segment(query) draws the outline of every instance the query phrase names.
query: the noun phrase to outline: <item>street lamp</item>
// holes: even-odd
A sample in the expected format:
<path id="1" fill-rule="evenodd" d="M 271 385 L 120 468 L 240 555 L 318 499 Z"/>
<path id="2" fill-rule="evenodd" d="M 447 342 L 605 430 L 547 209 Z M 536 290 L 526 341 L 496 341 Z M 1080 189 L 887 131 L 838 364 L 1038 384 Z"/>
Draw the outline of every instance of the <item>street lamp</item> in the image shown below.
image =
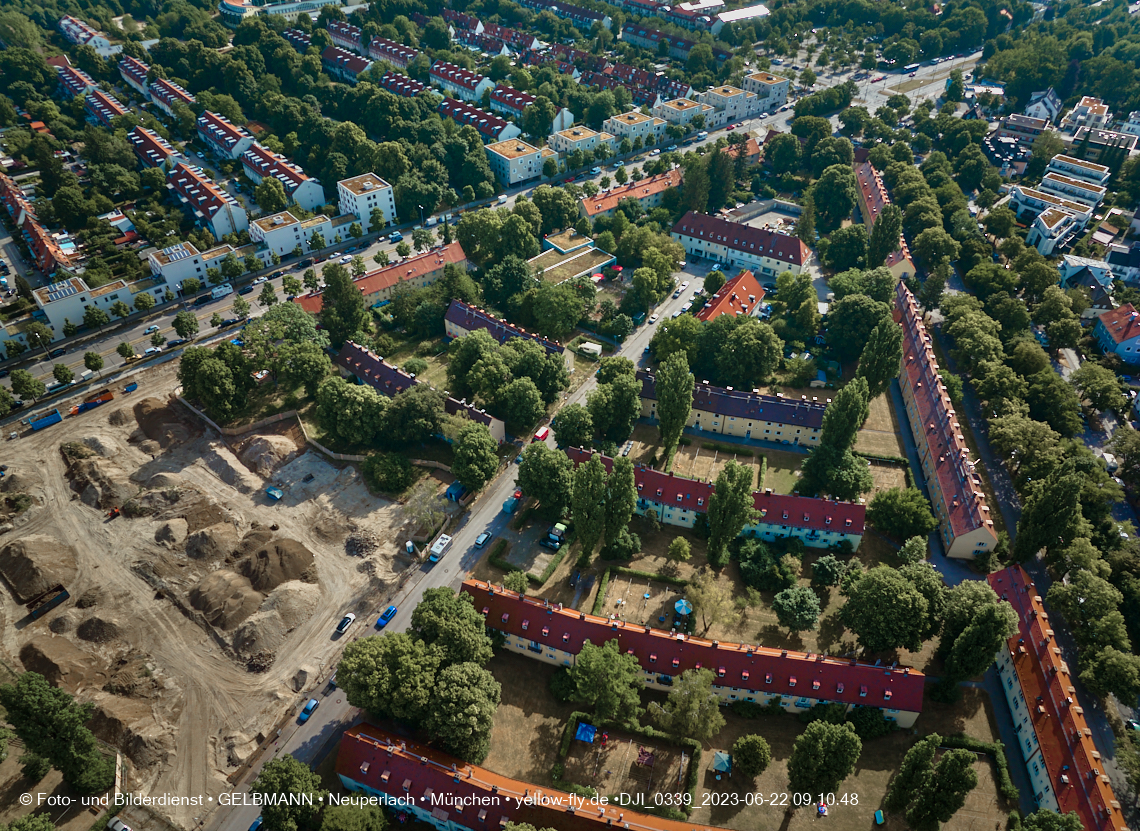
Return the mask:
<path id="1" fill-rule="evenodd" d="M 422 205 L 418 205 L 419 211 L 420 211 L 421 221 L 421 227 L 425 226 L 424 225 L 424 208 Z"/>

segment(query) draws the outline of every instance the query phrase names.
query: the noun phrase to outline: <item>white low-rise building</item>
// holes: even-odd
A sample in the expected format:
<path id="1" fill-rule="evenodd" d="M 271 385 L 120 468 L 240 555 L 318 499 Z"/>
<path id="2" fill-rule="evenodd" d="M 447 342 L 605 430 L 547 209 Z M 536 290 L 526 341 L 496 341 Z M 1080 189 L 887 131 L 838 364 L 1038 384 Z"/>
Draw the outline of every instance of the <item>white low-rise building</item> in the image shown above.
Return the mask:
<path id="1" fill-rule="evenodd" d="M 365 232 L 371 232 L 394 222 L 396 217 L 393 187 L 373 172 L 338 181 L 338 194 L 340 213 L 343 215 L 350 214 L 356 217 Z M 377 227 L 372 227 L 371 217 L 374 210 L 380 210 L 383 215 L 383 223 Z"/>
<path id="2" fill-rule="evenodd" d="M 196 279 L 204 285 L 208 282 L 207 269 L 219 267 L 227 255 L 234 252 L 234 248 L 226 243 L 204 252 L 199 252 L 193 244 L 187 241 L 149 253 L 148 260 L 152 274 L 162 278 L 168 286 L 175 287 L 179 286 L 187 279 Z"/>
<path id="3" fill-rule="evenodd" d="M 165 114 L 169 117 L 175 117 L 175 107 L 179 105 L 190 107 L 197 102 L 193 95 L 177 84 L 164 78 L 157 78 L 148 88 L 149 94 L 154 104 Z"/>
<path id="4" fill-rule="evenodd" d="M 338 236 L 343 240 L 348 236 L 348 230 L 352 223 L 358 221 L 356 216 L 348 214 L 332 218 L 319 214 L 301 221 L 288 210 L 280 213 L 252 220 L 249 227 L 250 237 L 253 242 L 280 256 L 285 256 L 294 252 L 299 246 L 304 253 L 315 250 L 311 243 L 313 236 L 319 232 L 324 241 L 324 246 L 332 245 Z"/>
<path id="5" fill-rule="evenodd" d="M 151 294 L 156 303 L 164 302 L 167 285 L 161 278 L 147 278 L 128 284 L 120 279 L 93 289 L 88 287 L 82 277 L 70 277 L 33 290 L 32 294 L 37 307 L 35 313 L 53 332 L 53 341 L 64 337 L 64 327 L 69 323 L 82 326 L 85 312 L 90 308 L 97 308 L 111 315 L 111 308 L 121 301 L 134 312 L 135 297 L 142 292 Z M 19 339 L 26 344 L 26 339 Z"/>
<path id="6" fill-rule="evenodd" d="M 1065 246 L 1086 227 L 1092 216 L 1094 207 L 1073 200 L 1053 195 L 1042 190 L 1015 185 L 1010 190 L 1011 197 L 1010 205 L 1021 221 L 1031 225 L 1026 242 L 1037 249 L 1044 256 L 1049 256 Z"/>
<path id="7" fill-rule="evenodd" d="M 715 109 L 710 105 L 686 98 L 678 98 L 673 100 L 658 103 L 652 110 L 653 115 L 671 124 L 684 125 L 690 124 L 696 116 L 701 115 L 705 119 L 701 126 L 706 127 L 712 126 L 710 122 Z"/>
<path id="8" fill-rule="evenodd" d="M 721 218 L 689 211 L 672 229 L 672 237 L 679 242 L 688 254 L 728 264 L 732 268 L 750 270 L 759 277 L 770 278 L 788 272 L 798 275 L 804 270 L 811 252 L 802 241 L 795 237 L 726 220 Z"/>
<path id="9" fill-rule="evenodd" d="M 643 147 L 649 147 L 661 143 L 665 136 L 666 122 L 661 118 L 645 115 L 639 111 L 635 110 L 608 118 L 603 125 L 603 129 L 614 136 L 619 142 L 623 139 L 627 139 L 632 143 L 640 139 Z"/>
<path id="10" fill-rule="evenodd" d="M 764 110 L 757 95 L 729 85 L 723 85 L 708 90 L 696 96 L 697 100 L 712 107 L 714 111 L 707 118 L 706 123 L 715 129 L 737 121 L 753 118 L 761 114 Z"/>
<path id="11" fill-rule="evenodd" d="M 490 167 L 502 186 L 507 187 L 541 177 L 543 162 L 541 150 L 518 139 L 510 139 L 486 146 Z"/>
<path id="12" fill-rule="evenodd" d="M 614 137 L 608 133 L 595 131 L 583 125 L 578 126 L 552 133 L 548 138 L 548 148 L 567 156 L 571 155 L 576 152 L 595 151 L 600 145 L 608 148 L 608 155 L 615 153 Z"/>
<path id="13" fill-rule="evenodd" d="M 1099 164 L 1063 154 L 1059 154 L 1051 159 L 1046 170 L 1071 178 L 1103 186 L 1107 184 L 1111 176 L 1111 170 L 1108 166 Z"/>
<path id="14" fill-rule="evenodd" d="M 766 111 L 770 112 L 787 103 L 790 81 L 785 78 L 761 71 L 745 76 L 743 84 L 745 91 L 756 95 L 759 106 Z"/>

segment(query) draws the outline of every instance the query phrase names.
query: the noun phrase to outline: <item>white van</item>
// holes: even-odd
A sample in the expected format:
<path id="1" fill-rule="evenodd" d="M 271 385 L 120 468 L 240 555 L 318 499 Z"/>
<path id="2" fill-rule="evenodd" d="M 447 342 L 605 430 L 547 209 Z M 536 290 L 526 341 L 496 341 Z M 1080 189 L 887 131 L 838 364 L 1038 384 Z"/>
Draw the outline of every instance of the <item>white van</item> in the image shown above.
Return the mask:
<path id="1" fill-rule="evenodd" d="M 497 200 L 498 204 L 505 204 L 508 200 L 507 194 L 500 194 Z"/>

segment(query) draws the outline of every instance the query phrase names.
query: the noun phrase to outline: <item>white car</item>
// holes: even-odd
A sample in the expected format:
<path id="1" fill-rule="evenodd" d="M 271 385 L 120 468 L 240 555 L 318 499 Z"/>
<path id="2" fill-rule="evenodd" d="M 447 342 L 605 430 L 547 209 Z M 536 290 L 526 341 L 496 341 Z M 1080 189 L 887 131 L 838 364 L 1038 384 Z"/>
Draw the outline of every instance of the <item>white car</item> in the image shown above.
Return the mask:
<path id="1" fill-rule="evenodd" d="M 661 151 L 660 149 L 656 148 L 655 148 L 650 151 L 649 155 L 652 156 L 656 156 L 660 155 Z"/>
<path id="2" fill-rule="evenodd" d="M 681 313 L 688 312 L 692 308 L 693 304 L 692 302 L 686 302 L 681 308 Z"/>
<path id="3" fill-rule="evenodd" d="M 671 315 L 671 318 L 674 319 L 678 318 L 684 312 L 681 310 L 676 310 L 678 311 L 674 311 Z"/>
<path id="4" fill-rule="evenodd" d="M 355 614 L 350 612 L 344 616 L 337 626 L 335 630 L 337 634 L 344 634 L 354 622 L 356 618 Z"/>
<path id="5" fill-rule="evenodd" d="M 681 283 L 681 289 L 684 289 L 688 287 L 690 283 L 690 281 L 686 280 Z"/>
<path id="6" fill-rule="evenodd" d="M 252 281 L 251 285 L 258 285 L 267 282 L 268 278 L 266 275 L 263 275 Z"/>
<path id="7" fill-rule="evenodd" d="M 655 313 L 651 315 L 648 322 L 652 324 L 656 323 L 659 318 L 659 314 Z"/>
<path id="8" fill-rule="evenodd" d="M 153 325 L 144 330 L 143 334 L 148 335 L 159 332 L 159 325 Z"/>
<path id="9" fill-rule="evenodd" d="M 342 264 L 346 264 L 352 262 L 352 255 L 345 255 L 340 258 L 339 262 Z"/>

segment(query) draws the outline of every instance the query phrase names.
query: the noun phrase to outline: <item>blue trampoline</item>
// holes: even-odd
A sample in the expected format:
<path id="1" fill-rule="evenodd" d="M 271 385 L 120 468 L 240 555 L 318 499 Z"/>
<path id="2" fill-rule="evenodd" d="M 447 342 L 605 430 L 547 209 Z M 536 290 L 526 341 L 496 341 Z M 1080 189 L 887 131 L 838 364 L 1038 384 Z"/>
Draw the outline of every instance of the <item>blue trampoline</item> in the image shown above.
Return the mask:
<path id="1" fill-rule="evenodd" d="M 586 743 L 593 743 L 596 735 L 597 727 L 583 722 L 579 722 L 576 729 L 575 738 Z"/>

